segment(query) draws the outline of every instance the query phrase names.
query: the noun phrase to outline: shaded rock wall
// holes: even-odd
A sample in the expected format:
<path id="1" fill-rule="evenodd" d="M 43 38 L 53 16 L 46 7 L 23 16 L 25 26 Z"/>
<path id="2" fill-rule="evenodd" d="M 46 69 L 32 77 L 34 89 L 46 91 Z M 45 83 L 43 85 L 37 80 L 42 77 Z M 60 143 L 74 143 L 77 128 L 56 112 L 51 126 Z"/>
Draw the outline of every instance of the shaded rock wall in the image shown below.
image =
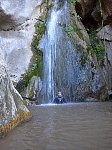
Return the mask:
<path id="1" fill-rule="evenodd" d="M 82 18 L 86 17 L 90 12 L 91 14 L 91 11 L 93 8 L 95 4 L 96 0 L 77 0 L 76 2 L 76 6 L 75 7 L 77 12 Z"/>
<path id="2" fill-rule="evenodd" d="M 111 36 L 112 30 L 112 0 L 103 1 L 89 0 L 91 1 L 85 0 L 78 0 L 76 3 L 75 7 L 76 7 L 77 14 L 81 16 L 83 24 L 89 29 L 94 28 L 95 31 L 96 29 L 97 36 L 96 34 L 96 39 L 97 39 L 102 43 L 105 50 L 104 63 L 104 65 L 102 66 L 99 60 L 99 65 L 100 69 L 105 77 L 106 84 L 108 91 L 112 90 L 112 61 L 111 57 L 112 49 L 112 40 Z M 103 53 L 102 55 L 104 55 Z"/>

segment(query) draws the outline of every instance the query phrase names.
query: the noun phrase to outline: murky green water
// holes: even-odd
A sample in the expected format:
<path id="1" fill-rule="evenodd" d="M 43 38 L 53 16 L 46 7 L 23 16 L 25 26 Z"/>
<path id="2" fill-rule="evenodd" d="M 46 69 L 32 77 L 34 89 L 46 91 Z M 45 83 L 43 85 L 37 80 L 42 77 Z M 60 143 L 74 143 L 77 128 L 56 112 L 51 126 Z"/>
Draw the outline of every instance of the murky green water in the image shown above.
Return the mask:
<path id="1" fill-rule="evenodd" d="M 112 150 L 112 103 L 110 102 L 106 102 L 104 103 L 87 103 L 71 104 L 67 105 L 47 106 L 33 106 L 30 108 L 33 114 L 33 119 L 29 122 L 21 125 L 12 131 L 8 136 L 1 140 L 0 141 L 0 150 Z"/>

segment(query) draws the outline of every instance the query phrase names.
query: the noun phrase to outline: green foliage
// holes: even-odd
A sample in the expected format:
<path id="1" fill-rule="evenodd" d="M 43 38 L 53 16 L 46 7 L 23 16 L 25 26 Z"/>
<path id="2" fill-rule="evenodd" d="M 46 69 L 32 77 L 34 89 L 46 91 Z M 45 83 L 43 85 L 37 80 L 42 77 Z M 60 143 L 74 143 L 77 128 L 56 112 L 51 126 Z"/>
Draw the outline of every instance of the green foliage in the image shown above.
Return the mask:
<path id="1" fill-rule="evenodd" d="M 42 36 L 44 34 L 46 26 L 46 23 L 44 22 L 40 23 L 42 24 L 38 23 L 36 24 L 37 32 L 38 30 L 38 35 Z"/>
<path id="2" fill-rule="evenodd" d="M 43 55 L 42 51 L 38 49 L 38 52 L 36 56 L 36 63 L 35 68 L 36 66 L 38 76 L 42 77 L 43 69 Z"/>
<path id="3" fill-rule="evenodd" d="M 97 30 L 91 29 L 89 30 L 88 31 L 90 37 L 92 49 L 91 48 L 92 52 L 94 52 L 96 55 L 98 60 L 103 61 L 104 61 L 105 51 L 104 47 L 100 44 L 97 38 L 96 31 Z"/>
<path id="4" fill-rule="evenodd" d="M 68 0 L 68 3 L 70 4 L 74 4 L 78 1 L 76 0 Z"/>
<path id="5" fill-rule="evenodd" d="M 83 35 L 80 30 L 77 26 L 78 25 L 72 23 L 72 22 L 70 23 L 69 23 L 65 29 L 65 31 L 68 35 L 69 37 L 73 37 L 74 33 L 75 32 L 79 37 L 81 40 L 83 37 Z"/>
<path id="6" fill-rule="evenodd" d="M 25 86 L 27 86 L 30 80 L 33 76 L 38 76 L 42 77 L 43 65 L 43 55 L 42 51 L 38 48 L 39 43 L 42 37 L 45 32 L 46 26 L 46 20 L 48 19 L 43 19 L 45 20 L 44 22 L 41 18 L 40 20 L 42 21 L 38 21 L 35 25 L 36 35 L 34 37 L 32 44 L 32 48 L 35 54 L 35 61 L 33 65 L 32 65 L 30 70 L 25 74 L 23 79 L 25 84 Z"/>
<path id="7" fill-rule="evenodd" d="M 49 1 L 50 0 L 45 0 L 46 7 L 45 5 L 44 8 L 45 6 L 47 10 L 46 17 L 48 15 L 49 9 L 50 11 L 53 6 L 53 2 Z"/>
<path id="8" fill-rule="evenodd" d="M 100 12 L 101 18 L 102 19 L 101 22 L 102 28 L 104 23 L 103 20 L 103 12 L 102 5 L 102 1 L 100 0 L 98 0 Z"/>
<path id="9" fill-rule="evenodd" d="M 37 73 L 36 69 L 32 68 L 30 71 L 25 74 L 23 79 L 25 86 L 26 88 L 29 82 L 32 77 L 37 75 Z M 36 68 L 36 67 L 35 66 L 35 68 Z"/>
<path id="10" fill-rule="evenodd" d="M 42 72 L 43 64 L 42 59 L 43 55 L 42 57 L 42 53 L 38 48 L 38 52 L 36 56 L 36 60 L 34 64 L 32 66 L 30 70 L 25 74 L 23 79 L 24 81 L 25 86 L 27 86 L 30 80 L 33 76 L 37 76 L 37 75 L 41 77 L 42 76 Z"/>
<path id="11" fill-rule="evenodd" d="M 77 25 L 78 20 L 80 23 L 81 18 L 82 19 L 77 13 L 75 10 L 75 6 L 72 5 L 74 4 L 75 5 L 77 1 L 78 0 L 68 0 L 68 2 L 70 5 L 70 18 L 71 16 L 70 20 L 72 20 L 70 22 L 65 29 L 65 30 L 69 37 L 73 38 L 73 37 L 75 33 L 80 37 L 78 38 L 83 39 L 83 35 L 81 31 Z"/>
<path id="12" fill-rule="evenodd" d="M 81 16 L 80 17 L 77 13 L 77 19 L 80 20 L 82 19 Z"/>
<path id="13" fill-rule="evenodd" d="M 82 67 L 84 66 L 87 61 L 87 54 L 82 54 L 82 56 L 80 58 L 80 63 Z"/>
<path id="14" fill-rule="evenodd" d="M 73 32 L 74 32 L 74 28 L 73 24 L 69 23 L 65 29 L 66 33 L 69 35 L 67 36 L 72 36 Z"/>

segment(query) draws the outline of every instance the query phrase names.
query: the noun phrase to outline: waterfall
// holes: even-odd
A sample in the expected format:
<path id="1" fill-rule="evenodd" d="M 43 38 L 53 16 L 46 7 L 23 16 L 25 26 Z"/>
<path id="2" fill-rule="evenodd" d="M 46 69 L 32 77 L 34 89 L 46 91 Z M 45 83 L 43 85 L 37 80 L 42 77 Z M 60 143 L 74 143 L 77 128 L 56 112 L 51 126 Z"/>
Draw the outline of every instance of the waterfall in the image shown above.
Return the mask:
<path id="1" fill-rule="evenodd" d="M 67 21 L 67 4 L 66 0 L 55 0 L 54 3 L 54 5 L 51 11 L 50 18 L 48 19 L 47 26 L 45 34 L 42 39 L 40 43 L 40 47 L 43 51 L 44 67 L 43 84 L 41 93 L 43 101 L 43 103 L 48 103 L 52 102 L 56 93 L 56 88 L 54 76 L 54 73 L 56 62 L 57 49 L 59 54 L 58 44 L 60 40 L 63 33 L 61 25 L 66 25 Z M 60 3 L 60 7 L 59 5 Z"/>
<path id="2" fill-rule="evenodd" d="M 91 64 L 88 58 L 84 65 L 81 65 L 81 60 L 87 56 L 88 55 L 84 55 L 84 50 L 77 41 L 77 39 L 69 37 L 67 31 L 68 27 L 70 27 L 70 21 L 71 21 L 69 8 L 66 0 L 54 0 L 54 5 L 51 11 L 50 16 L 47 22 L 47 25 L 45 34 L 42 38 L 40 42 L 40 47 L 43 51 L 44 72 L 43 79 L 43 85 L 41 93 L 41 100 L 43 100 L 42 104 L 43 103 L 50 103 L 53 101 L 55 94 L 56 96 L 57 91 L 61 91 L 67 101 L 77 101 L 81 99 L 84 99 L 84 96 L 87 90 L 85 89 L 91 89 L 91 83 L 92 79 L 91 70 Z M 76 35 L 75 31 L 72 33 Z"/>

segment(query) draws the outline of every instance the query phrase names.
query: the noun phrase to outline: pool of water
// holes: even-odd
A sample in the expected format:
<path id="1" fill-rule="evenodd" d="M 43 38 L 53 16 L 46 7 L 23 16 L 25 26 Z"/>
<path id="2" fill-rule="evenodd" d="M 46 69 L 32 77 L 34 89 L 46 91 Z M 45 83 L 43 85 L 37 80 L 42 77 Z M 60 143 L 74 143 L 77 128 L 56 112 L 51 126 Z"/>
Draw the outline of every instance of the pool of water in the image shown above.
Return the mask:
<path id="1" fill-rule="evenodd" d="M 26 123 L 22 124 L 17 127 L 9 134 L 5 138 L 0 140 L 0 150 L 112 150 L 112 102 L 103 102 L 101 103 L 78 103 L 74 104 L 54 105 L 49 105 L 31 106 L 30 109 L 32 112 L 33 116 L 32 120 Z"/>

